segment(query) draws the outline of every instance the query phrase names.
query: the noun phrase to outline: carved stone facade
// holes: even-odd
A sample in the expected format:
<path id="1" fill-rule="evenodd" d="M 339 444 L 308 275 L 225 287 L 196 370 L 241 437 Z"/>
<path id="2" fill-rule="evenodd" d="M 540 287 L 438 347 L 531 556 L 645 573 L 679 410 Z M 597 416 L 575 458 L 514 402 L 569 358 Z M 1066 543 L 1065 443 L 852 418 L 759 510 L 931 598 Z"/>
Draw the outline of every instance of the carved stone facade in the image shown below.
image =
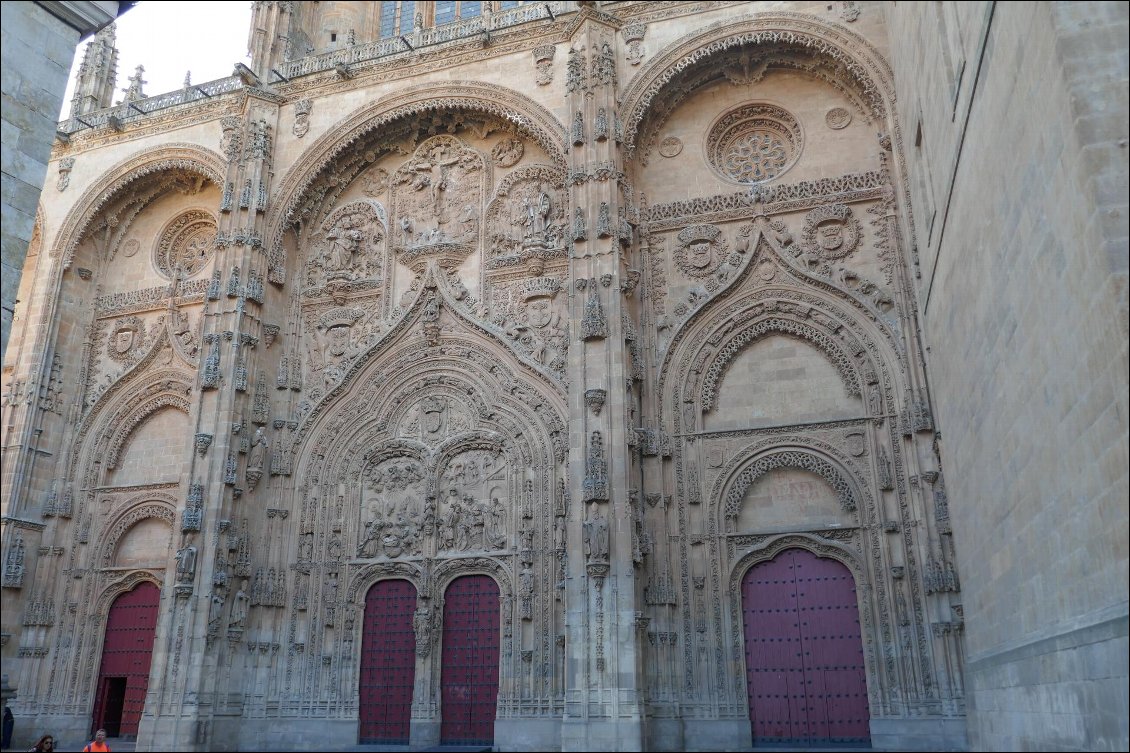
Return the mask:
<path id="1" fill-rule="evenodd" d="M 965 713 L 962 593 L 920 340 L 901 132 L 881 16 L 866 6 L 846 23 L 838 7 L 761 11 L 733 3 L 489 3 L 489 13 L 432 29 L 430 15 L 396 47 L 362 38 L 376 3 L 258 3 L 252 38 L 261 77 L 168 114 L 153 112 L 114 134 L 98 128 L 74 134 L 55 159 L 80 161 L 67 192 L 49 192 L 40 257 L 25 280 L 28 326 L 13 335 L 26 357 L 5 367 L 4 464 L 4 657 L 20 687 L 16 716 L 81 736 L 90 725 L 106 613 L 115 597 L 147 579 L 163 589 L 139 751 L 355 745 L 366 594 L 381 579 L 409 580 L 418 596 L 407 618 L 416 641 L 411 743 L 440 743 L 445 588 L 461 575 L 486 575 L 498 585 L 501 628 L 495 742 L 499 749 L 606 750 L 744 748 L 751 738 L 741 582 L 750 569 L 796 547 L 839 562 L 854 580 L 873 745 L 961 746 Z M 265 42 L 282 30 L 317 54 Z M 350 45 L 321 33 L 348 22 Z"/>

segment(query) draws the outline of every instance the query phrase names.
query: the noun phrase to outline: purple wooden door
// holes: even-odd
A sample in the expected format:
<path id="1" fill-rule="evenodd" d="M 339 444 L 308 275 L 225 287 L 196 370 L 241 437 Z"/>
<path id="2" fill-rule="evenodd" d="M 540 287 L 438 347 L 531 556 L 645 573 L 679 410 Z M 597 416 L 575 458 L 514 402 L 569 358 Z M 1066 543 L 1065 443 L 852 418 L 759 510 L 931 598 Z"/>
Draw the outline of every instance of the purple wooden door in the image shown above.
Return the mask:
<path id="1" fill-rule="evenodd" d="M 748 694 L 754 744 L 781 743 L 869 743 L 869 714 L 863 654 L 854 579 L 844 565 L 800 549 L 787 549 L 772 560 L 756 565 L 745 574 L 742 584 Z"/>
<path id="2" fill-rule="evenodd" d="M 117 736 L 135 737 L 144 707 L 160 600 L 160 590 L 154 583 L 143 582 L 132 590 L 117 597 L 109 610 L 94 707 L 93 728 L 117 729 Z"/>
<path id="3" fill-rule="evenodd" d="M 448 586 L 444 599 L 441 690 L 442 706 L 441 744 L 493 745 L 498 683 L 500 609 L 498 586 L 489 576 L 475 575 L 458 578 Z"/>
<path id="4" fill-rule="evenodd" d="M 359 684 L 359 742 L 363 744 L 409 744 L 415 662 L 415 639 L 412 621 L 417 599 L 416 588 L 407 580 L 384 580 L 372 585 L 366 597 Z"/>

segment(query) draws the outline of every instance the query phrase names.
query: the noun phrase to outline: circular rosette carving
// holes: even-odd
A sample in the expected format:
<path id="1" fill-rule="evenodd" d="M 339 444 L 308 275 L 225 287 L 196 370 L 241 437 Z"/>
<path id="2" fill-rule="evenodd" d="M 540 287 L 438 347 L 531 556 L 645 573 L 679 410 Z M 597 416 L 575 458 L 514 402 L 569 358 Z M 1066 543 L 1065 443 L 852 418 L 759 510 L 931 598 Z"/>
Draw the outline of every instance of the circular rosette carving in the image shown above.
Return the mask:
<path id="1" fill-rule="evenodd" d="M 506 168 L 511 167 L 520 161 L 524 153 L 524 144 L 519 138 L 509 137 L 501 140 L 494 146 L 491 152 L 492 161 L 497 166 L 501 168 Z"/>
<path id="2" fill-rule="evenodd" d="M 409 160 L 397 170 L 392 179 L 393 233 L 393 246 L 400 261 L 419 273 L 425 269 L 429 260 L 434 260 L 443 268 L 455 267 L 468 257 L 477 246 L 485 170 L 484 157 L 454 136 L 440 135 L 428 139 L 419 146 Z"/>
<path id="3" fill-rule="evenodd" d="M 719 175 L 728 180 L 743 183 L 767 181 L 777 177 L 789 169 L 799 156 L 803 145 L 803 134 L 797 119 L 781 107 L 765 103 L 751 103 L 733 109 L 721 116 L 709 129 L 706 142 L 708 162 Z"/>
<path id="4" fill-rule="evenodd" d="M 726 256 L 727 244 L 719 228 L 713 225 L 693 225 L 683 229 L 677 236 L 679 244 L 674 253 L 675 261 L 680 270 L 688 276 L 701 278 L 710 276 L 718 270 Z"/>
<path id="5" fill-rule="evenodd" d="M 212 256 L 217 229 L 216 219 L 208 212 L 203 210 L 190 210 L 177 216 L 161 231 L 154 255 L 154 265 L 161 275 L 170 280 L 177 275 L 185 278 L 193 276 L 207 265 Z"/>
<path id="6" fill-rule="evenodd" d="M 858 247 L 861 235 L 861 226 L 849 207 L 841 203 L 812 209 L 806 216 L 801 238 L 804 249 L 826 259 L 830 260 L 844 258 Z"/>

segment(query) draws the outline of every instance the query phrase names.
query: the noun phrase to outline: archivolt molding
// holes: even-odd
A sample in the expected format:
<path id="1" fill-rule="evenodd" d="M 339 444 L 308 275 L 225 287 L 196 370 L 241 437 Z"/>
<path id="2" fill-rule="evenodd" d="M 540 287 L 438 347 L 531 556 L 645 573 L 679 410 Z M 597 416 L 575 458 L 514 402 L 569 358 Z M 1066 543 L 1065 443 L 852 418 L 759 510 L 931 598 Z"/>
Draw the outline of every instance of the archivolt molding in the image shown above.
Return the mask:
<path id="1" fill-rule="evenodd" d="M 136 428 L 154 413 L 164 408 L 172 407 L 188 415 L 190 411 L 188 399 L 188 386 L 183 386 L 183 392 L 162 392 L 134 406 L 127 412 L 118 416 L 115 429 L 109 440 L 105 454 L 105 467 L 111 470 L 116 469 L 121 451 Z M 175 389 L 174 383 L 161 384 L 161 389 Z"/>
<path id="2" fill-rule="evenodd" d="M 436 561 L 432 582 L 435 603 L 442 604 L 442 600 L 447 588 L 453 581 L 462 576 L 483 574 L 491 577 L 499 587 L 500 598 L 505 599 L 514 595 L 512 575 L 503 562 L 490 557 L 470 557 Z M 503 621 L 507 620 L 504 614 Z"/>
<path id="3" fill-rule="evenodd" d="M 142 371 L 160 348 L 155 346 L 150 354 L 137 365 L 132 373 L 139 377 L 120 379 L 101 396 L 98 402 L 83 419 L 76 434 L 67 468 L 67 479 L 75 479 L 76 464 L 85 456 L 87 465 L 97 459 L 105 461 L 110 457 L 114 466 L 123 445 L 134 428 L 155 411 L 165 407 L 173 407 L 190 414 L 190 398 L 193 376 L 177 369 L 163 368 L 147 374 Z M 84 447 L 87 437 L 97 438 L 91 447 Z M 88 479 L 91 484 L 96 479 Z"/>
<path id="4" fill-rule="evenodd" d="M 85 191 L 67 216 L 51 248 L 51 256 L 63 256 L 63 269 L 69 266 L 90 222 L 99 210 L 127 185 L 150 174 L 171 170 L 182 170 L 197 174 L 221 186 L 226 170 L 224 159 L 215 152 L 194 144 L 176 143 L 153 149 L 147 149 L 119 163 L 105 172 L 103 176 Z"/>
<path id="5" fill-rule="evenodd" d="M 782 448 L 765 453 L 749 464 L 730 481 L 728 490 L 723 498 L 723 514 L 728 521 L 736 520 L 740 514 L 745 494 L 758 479 L 770 471 L 780 468 L 796 468 L 814 473 L 822 477 L 835 491 L 842 510 L 846 512 L 857 512 L 858 506 L 854 490 L 841 473 L 829 462 L 813 452 L 801 449 L 790 449 Z"/>
<path id="6" fill-rule="evenodd" d="M 95 607 L 92 616 L 96 624 L 100 625 L 103 629 L 94 631 L 93 634 L 98 641 L 97 651 L 93 652 L 93 656 L 101 656 L 102 643 L 105 633 L 104 628 L 110 606 L 116 598 L 135 589 L 139 585 L 146 582 L 152 583 L 160 589 L 162 585 L 161 580 L 153 572 L 146 570 L 133 570 L 109 582 L 98 595 L 95 601 Z"/>
<path id="7" fill-rule="evenodd" d="M 755 218 L 749 245 L 756 248 L 729 284 L 679 324 L 657 372 L 659 393 L 669 395 L 673 389 L 680 393 L 679 400 L 698 403 L 698 375 L 704 375 L 702 383 L 710 388 L 704 395 L 712 406 L 719 380 L 727 364 L 739 350 L 732 350 L 718 366 L 716 377 L 707 381 L 712 361 L 720 358 L 716 354 L 737 342 L 738 349 L 771 330 L 807 338 L 827 353 L 843 377 L 849 394 L 859 394 L 864 385 L 879 381 L 885 390 L 884 398 L 889 406 L 906 371 L 905 352 L 892 329 L 859 301 L 832 284 L 820 280 L 795 267 L 756 226 L 761 218 Z M 752 270 L 766 258 L 776 265 L 794 285 L 752 286 Z M 789 324 L 776 330 L 764 322 L 774 318 Z M 677 418 L 681 406 L 677 403 L 661 407 L 661 411 L 670 409 Z M 745 331 L 752 333 L 742 340 Z"/>
<path id="8" fill-rule="evenodd" d="M 294 164 L 279 184 L 275 206 L 283 208 L 273 219 L 267 233 L 272 249 L 277 249 L 299 203 L 310 186 L 345 150 L 365 136 L 400 119 L 427 112 L 442 111 L 473 111 L 492 115 L 515 125 L 538 142 L 562 171 L 568 169 L 565 154 L 566 129 L 547 109 L 511 89 L 469 80 L 425 84 L 406 88 L 358 109 L 316 141 Z"/>
<path id="9" fill-rule="evenodd" d="M 134 525 L 147 518 L 157 518 L 175 527 L 177 500 L 170 495 L 161 493 L 148 493 L 132 498 L 126 502 L 122 513 L 111 522 L 102 538 L 101 550 L 100 567 L 110 567 L 117 545 L 124 534 Z"/>
<path id="10" fill-rule="evenodd" d="M 753 343 L 768 335 L 779 334 L 805 339 L 815 345 L 828 356 L 839 373 L 849 396 L 861 396 L 861 390 L 852 359 L 827 335 L 813 327 L 798 321 L 779 317 L 769 317 L 746 326 L 726 341 L 720 348 L 703 377 L 700 398 L 702 411 L 710 411 L 714 406 L 718 387 L 734 358 Z"/>
<path id="11" fill-rule="evenodd" d="M 365 599 L 370 588 L 377 583 L 384 580 L 405 580 L 411 583 L 416 590 L 418 598 L 427 595 L 422 592 L 421 585 L 426 581 L 427 571 L 422 567 L 414 563 L 401 561 L 391 561 L 374 563 L 366 565 L 351 576 L 346 595 L 347 602 L 352 603 L 363 609 L 365 604 Z"/>
<path id="12" fill-rule="evenodd" d="M 770 537 L 741 556 L 732 564 L 729 585 L 730 592 L 736 597 L 736 604 L 741 604 L 741 583 L 747 572 L 756 565 L 773 559 L 786 549 L 797 548 L 806 550 L 820 557 L 834 559 L 847 567 L 855 580 L 857 587 L 857 593 L 864 594 L 868 589 L 859 586 L 869 581 L 865 564 L 860 558 L 860 554 L 850 546 L 838 541 L 831 540 L 814 533 L 788 533 Z"/>
<path id="13" fill-rule="evenodd" d="M 839 445 L 831 443 L 811 434 L 773 433 L 754 442 L 735 454 L 718 472 L 709 486 L 711 504 L 718 500 L 718 509 L 712 519 L 717 520 L 721 530 L 727 530 L 727 522 L 733 520 L 740 511 L 741 500 L 745 493 L 762 474 L 779 467 L 792 467 L 816 473 L 826 480 L 836 492 L 843 509 L 854 513 L 865 525 L 876 522 L 877 513 L 871 491 L 872 485 L 869 470 L 863 470 Z"/>
<path id="14" fill-rule="evenodd" d="M 624 142 L 631 157 L 636 149 L 640 125 L 660 92 L 681 73 L 707 57 L 741 45 L 793 45 L 829 58 L 858 82 L 873 118 L 883 122 L 894 100 L 893 75 L 888 65 L 875 48 L 860 36 L 840 26 L 827 23 L 809 14 L 775 12 L 716 22 L 670 45 L 655 55 L 633 80 L 623 97 Z"/>

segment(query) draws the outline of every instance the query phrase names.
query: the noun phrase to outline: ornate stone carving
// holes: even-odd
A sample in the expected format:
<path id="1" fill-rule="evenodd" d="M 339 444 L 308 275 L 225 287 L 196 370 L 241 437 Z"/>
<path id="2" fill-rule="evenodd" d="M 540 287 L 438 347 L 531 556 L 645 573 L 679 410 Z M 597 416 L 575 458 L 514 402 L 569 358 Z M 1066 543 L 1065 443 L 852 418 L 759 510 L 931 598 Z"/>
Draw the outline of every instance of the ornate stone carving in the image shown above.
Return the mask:
<path id="1" fill-rule="evenodd" d="M 675 136 L 668 136 L 663 138 L 659 145 L 658 150 L 662 157 L 671 158 L 679 155 L 682 151 L 684 146 L 682 140 Z"/>
<path id="2" fill-rule="evenodd" d="M 843 204 L 834 204 L 813 209 L 806 215 L 801 237 L 802 246 L 807 251 L 827 260 L 841 259 L 855 250 L 859 243 L 861 235 L 860 223 L 854 216 L 850 208 Z"/>
<path id="3" fill-rule="evenodd" d="M 482 156 L 454 136 L 442 135 L 425 140 L 415 151 L 412 157 L 396 171 L 391 182 L 394 231 L 392 235 L 394 248 L 400 261 L 419 273 L 423 271 L 428 259 L 435 259 L 441 266 L 450 267 L 462 262 L 471 252 L 478 239 L 485 167 Z"/>
<path id="4" fill-rule="evenodd" d="M 609 551 L 609 537 L 607 520 L 601 513 L 597 505 L 594 501 L 590 506 L 589 511 L 583 526 L 583 541 L 586 558 L 591 563 L 604 563 L 608 561 Z"/>
<path id="5" fill-rule="evenodd" d="M 559 170 L 547 165 L 532 165 L 514 170 L 502 180 L 495 196 L 488 206 L 486 213 L 488 240 L 486 263 L 487 269 L 498 269 L 511 267 L 530 259 L 545 260 L 564 256 L 566 229 L 566 195 L 563 178 Z"/>
<path id="6" fill-rule="evenodd" d="M 378 201 L 362 200 L 338 207 L 327 216 L 315 238 L 310 257 L 306 265 L 306 296 L 320 295 L 331 286 L 337 293 L 370 290 L 380 286 L 382 275 L 382 256 L 387 230 L 387 219 L 384 208 Z"/>
<path id="7" fill-rule="evenodd" d="M 61 159 L 58 165 L 58 177 L 56 187 L 59 192 L 63 192 L 69 187 L 70 179 L 70 174 L 76 161 L 74 157 L 66 157 Z"/>
<path id="8" fill-rule="evenodd" d="M 600 300 L 595 280 L 590 282 L 581 324 L 580 338 L 584 341 L 608 338 L 608 324 Z"/>
<path id="9" fill-rule="evenodd" d="M 4 558 L 2 581 L 2 587 L 17 589 L 22 588 L 25 569 L 25 546 L 23 536 L 16 530 L 9 539 L 8 545 Z"/>
<path id="10" fill-rule="evenodd" d="M 699 278 L 709 277 L 716 273 L 726 258 L 728 245 L 719 228 L 713 225 L 692 225 L 680 231 L 677 237 L 680 245 L 674 250 L 674 259 L 681 272 L 689 276 Z"/>
<path id="11" fill-rule="evenodd" d="M 835 107 L 827 111 L 825 118 L 825 122 L 828 127 L 833 130 L 840 130 L 845 128 L 851 123 L 852 117 L 850 111 L 842 107 Z"/>
<path id="12" fill-rule="evenodd" d="M 536 84 L 539 86 L 549 85 L 552 81 L 553 75 L 552 66 L 555 55 L 556 49 L 555 45 L 548 44 L 536 47 L 533 51 L 533 55 L 535 59 L 536 71 Z"/>
<path id="13" fill-rule="evenodd" d="M 524 144 L 521 139 L 514 137 L 506 137 L 495 144 L 491 151 L 491 158 L 495 166 L 502 168 L 508 168 L 513 166 L 520 161 L 524 153 Z"/>
<path id="14" fill-rule="evenodd" d="M 621 33 L 627 45 L 626 58 L 629 64 L 635 66 L 640 64 L 643 59 L 643 54 L 641 46 L 646 33 L 646 24 L 639 22 L 634 22 L 626 25 L 621 29 Z"/>
<path id="15" fill-rule="evenodd" d="M 607 390 L 599 388 L 593 388 L 585 391 L 585 404 L 592 412 L 594 416 L 599 416 L 605 402 L 607 395 Z"/>
<path id="16" fill-rule="evenodd" d="M 769 453 L 759 458 L 742 470 L 732 481 L 724 499 L 725 516 L 730 520 L 736 520 L 740 513 L 745 494 L 755 481 L 767 472 L 779 468 L 797 468 L 817 474 L 826 480 L 836 492 L 841 508 L 846 512 L 856 511 L 857 505 L 853 491 L 841 474 L 831 463 L 809 452 L 786 450 Z"/>
<path id="17" fill-rule="evenodd" d="M 179 215 L 162 230 L 154 254 L 154 263 L 160 273 L 169 280 L 178 277 L 191 277 L 202 269 L 210 261 L 214 248 L 214 242 L 216 238 L 216 219 L 209 213 L 202 210 L 190 210 Z"/>
<path id="18" fill-rule="evenodd" d="M 605 457 L 603 438 L 600 431 L 593 431 L 591 433 L 586 455 L 585 474 L 582 497 L 583 502 L 608 499 L 607 461 Z"/>
<path id="19" fill-rule="evenodd" d="M 296 138 L 303 138 L 308 132 L 310 128 L 310 122 L 309 120 L 313 105 L 313 100 L 309 98 L 305 98 L 295 102 L 295 118 L 292 128 L 292 132 Z"/>
<path id="20" fill-rule="evenodd" d="M 738 107 L 724 114 L 711 125 L 706 138 L 708 162 L 722 178 L 741 183 L 754 183 L 770 180 L 781 175 L 796 161 L 803 147 L 803 133 L 795 117 L 780 107 L 764 103 L 753 103 Z"/>
<path id="21" fill-rule="evenodd" d="M 129 366 L 137 361 L 146 345 L 146 329 L 144 323 L 136 315 L 117 320 L 107 333 L 106 352 L 108 357 L 113 361 Z"/>

